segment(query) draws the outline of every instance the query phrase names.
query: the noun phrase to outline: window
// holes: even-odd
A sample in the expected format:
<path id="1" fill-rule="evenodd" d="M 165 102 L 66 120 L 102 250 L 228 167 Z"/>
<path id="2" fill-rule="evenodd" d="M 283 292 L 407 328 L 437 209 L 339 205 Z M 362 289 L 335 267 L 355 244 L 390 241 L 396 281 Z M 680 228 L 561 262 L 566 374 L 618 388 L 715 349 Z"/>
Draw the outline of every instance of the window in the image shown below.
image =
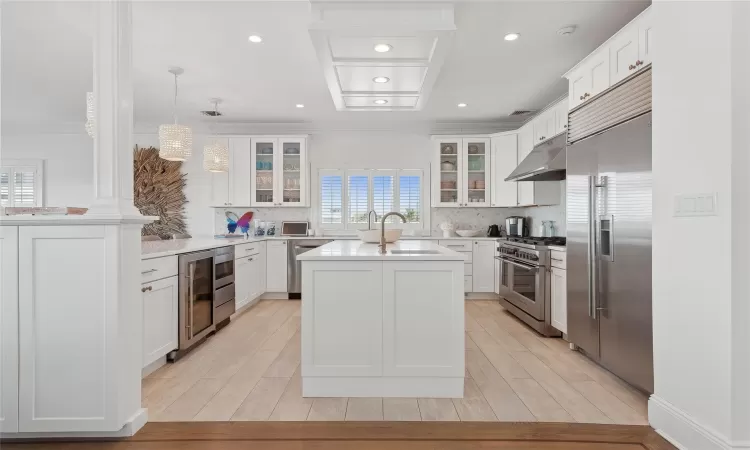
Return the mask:
<path id="1" fill-rule="evenodd" d="M 378 221 L 389 211 L 398 211 L 408 219 L 408 224 L 398 226 L 409 229 L 421 229 L 425 226 L 422 196 L 422 170 L 319 170 L 320 199 L 319 224 L 323 229 L 347 229 L 351 230 L 367 228 L 368 214 L 372 209 L 376 212 Z M 392 216 L 387 219 L 387 223 L 402 223 L 398 217 Z"/>
<path id="2" fill-rule="evenodd" d="M 5 207 L 36 207 L 43 206 L 42 191 L 43 169 L 42 160 L 3 160 L 0 166 L 0 206 Z"/>

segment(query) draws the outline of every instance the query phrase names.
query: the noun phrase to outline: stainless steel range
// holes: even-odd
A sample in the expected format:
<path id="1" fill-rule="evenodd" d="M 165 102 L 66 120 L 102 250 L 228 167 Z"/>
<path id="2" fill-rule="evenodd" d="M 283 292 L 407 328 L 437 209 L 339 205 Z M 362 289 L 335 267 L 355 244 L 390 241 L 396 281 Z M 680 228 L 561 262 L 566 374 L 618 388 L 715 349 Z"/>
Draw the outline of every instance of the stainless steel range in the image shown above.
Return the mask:
<path id="1" fill-rule="evenodd" d="M 552 245 L 565 246 L 565 237 L 542 238 L 538 237 L 509 237 L 500 241 L 496 259 L 500 261 L 500 303 L 510 312 L 540 333 L 546 336 L 560 336 L 561 332 L 551 326 L 550 291 L 550 252 L 548 246 Z"/>

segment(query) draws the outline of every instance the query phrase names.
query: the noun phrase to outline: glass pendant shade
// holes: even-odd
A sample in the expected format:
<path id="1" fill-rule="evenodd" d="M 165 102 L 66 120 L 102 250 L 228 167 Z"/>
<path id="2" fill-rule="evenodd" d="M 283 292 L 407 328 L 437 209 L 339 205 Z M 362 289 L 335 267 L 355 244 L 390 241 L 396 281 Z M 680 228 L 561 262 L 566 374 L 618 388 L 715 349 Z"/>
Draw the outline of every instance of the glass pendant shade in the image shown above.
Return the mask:
<path id="1" fill-rule="evenodd" d="M 204 147 L 204 162 L 203 160 L 204 169 L 210 172 L 228 172 L 229 164 L 229 152 L 228 147 L 219 141 L 217 141 Z"/>
<path id="2" fill-rule="evenodd" d="M 159 156 L 164 159 L 172 161 L 184 161 L 192 155 L 192 131 L 190 127 L 183 125 L 175 124 L 159 125 L 159 141 L 160 145 L 159 152 Z"/>
<path id="3" fill-rule="evenodd" d="M 93 138 L 94 136 L 95 125 L 94 104 L 94 92 L 87 92 L 86 97 L 86 116 L 87 120 L 85 124 L 85 128 L 89 136 Z"/>

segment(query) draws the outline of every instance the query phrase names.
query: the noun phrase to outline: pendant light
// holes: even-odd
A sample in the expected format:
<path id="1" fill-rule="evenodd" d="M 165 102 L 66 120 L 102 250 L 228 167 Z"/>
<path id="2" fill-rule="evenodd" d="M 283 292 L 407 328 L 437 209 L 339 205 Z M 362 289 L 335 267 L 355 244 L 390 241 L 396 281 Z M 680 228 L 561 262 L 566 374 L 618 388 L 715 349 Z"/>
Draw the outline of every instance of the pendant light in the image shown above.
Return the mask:
<path id="1" fill-rule="evenodd" d="M 94 101 L 94 92 L 86 92 L 86 116 L 87 120 L 85 124 L 85 128 L 89 136 L 92 138 L 94 137 L 95 127 Z"/>
<path id="2" fill-rule="evenodd" d="M 174 75 L 175 85 L 173 117 L 174 124 L 159 125 L 159 139 L 160 145 L 159 156 L 164 159 L 171 161 L 184 161 L 191 156 L 192 150 L 192 130 L 187 126 L 177 124 L 177 77 L 185 71 L 181 68 L 177 67 L 171 67 L 168 71 Z"/>
<path id="3" fill-rule="evenodd" d="M 204 149 L 204 153 L 203 166 L 205 170 L 216 173 L 223 172 L 228 172 L 229 166 L 229 151 L 227 146 L 218 138 L 214 138 L 214 142 L 205 146 Z M 207 111 L 203 113 L 216 118 L 222 114 L 218 112 L 218 104 L 221 103 L 221 99 L 211 99 L 211 101 L 214 105 L 214 112 Z"/>

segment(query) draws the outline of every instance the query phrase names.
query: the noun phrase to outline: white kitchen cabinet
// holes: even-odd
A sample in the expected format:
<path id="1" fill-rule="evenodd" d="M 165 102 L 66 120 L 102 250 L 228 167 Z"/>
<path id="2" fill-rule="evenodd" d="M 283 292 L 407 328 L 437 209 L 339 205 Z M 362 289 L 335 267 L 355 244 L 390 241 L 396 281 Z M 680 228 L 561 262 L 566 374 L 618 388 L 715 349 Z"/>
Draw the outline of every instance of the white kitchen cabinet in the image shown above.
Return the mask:
<path id="1" fill-rule="evenodd" d="M 163 357 L 171 351 L 178 348 L 178 291 L 179 283 L 177 276 L 166 278 L 141 284 L 143 304 L 143 368 Z"/>
<path id="2" fill-rule="evenodd" d="M 469 137 L 437 138 L 435 156 L 433 160 L 433 207 L 487 207 L 491 205 L 491 149 L 490 140 L 486 138 Z"/>
<path id="3" fill-rule="evenodd" d="M 335 261 L 331 262 L 302 264 L 303 276 L 309 283 L 307 289 L 314 285 L 314 290 L 303 292 L 301 333 L 302 349 L 302 377 L 349 376 L 361 377 L 372 376 L 382 376 L 383 333 L 383 262 L 359 262 L 355 263 Z M 268 245 L 269 262 L 272 247 Z"/>
<path id="4" fill-rule="evenodd" d="M 554 109 L 551 108 L 544 111 L 532 120 L 534 136 L 533 141 L 533 145 L 536 145 L 550 138 L 556 134 L 555 130 L 556 118 Z"/>
<path id="5" fill-rule="evenodd" d="M 249 262 L 249 267 L 248 269 L 251 274 L 251 278 L 252 282 L 250 288 L 248 298 L 248 302 L 252 301 L 261 296 L 266 290 L 266 264 L 266 255 L 265 244 L 259 253 L 252 256 Z"/>
<path id="6" fill-rule="evenodd" d="M 650 8 L 647 8 L 637 19 L 639 34 L 639 59 L 643 64 L 639 67 L 642 68 L 652 62 L 653 28 L 653 15 Z"/>
<path id="7" fill-rule="evenodd" d="M 422 261 L 417 264 L 409 262 L 387 262 L 382 264 L 383 296 L 382 304 L 383 352 L 383 376 L 415 377 L 426 376 L 451 377 L 464 376 L 464 329 L 463 318 L 465 304 L 455 299 L 461 298 L 461 279 L 453 264 L 444 262 L 428 262 Z"/>
<path id="8" fill-rule="evenodd" d="M 253 256 L 244 256 L 235 260 L 234 275 L 235 273 L 235 310 L 238 310 L 248 303 L 251 299 L 251 294 L 253 290 L 253 284 L 258 283 L 252 271 L 252 264 Z"/>
<path id="9" fill-rule="evenodd" d="M 266 292 L 287 292 L 287 240 L 269 240 L 266 244 Z"/>
<path id="10" fill-rule="evenodd" d="M 518 138 L 516 133 L 512 133 L 492 137 L 491 142 L 492 149 L 491 158 L 492 169 L 491 184 L 491 206 L 496 207 L 514 207 L 518 205 L 518 184 L 514 181 L 505 181 L 505 178 L 518 166 Z"/>
<path id="11" fill-rule="evenodd" d="M 251 200 L 252 206 L 277 207 L 289 206 L 296 207 L 308 206 L 308 172 L 306 138 L 300 137 L 254 136 L 251 154 L 251 173 L 250 177 L 251 191 L 255 194 Z"/>
<path id="12" fill-rule="evenodd" d="M 560 331 L 567 334 L 567 313 L 566 270 L 552 266 L 550 280 L 551 306 L 551 325 Z"/>
<path id="13" fill-rule="evenodd" d="M 0 227 L 0 432 L 11 433 L 18 431 L 18 379 L 19 361 L 18 348 L 19 344 L 18 311 L 18 227 Z"/>
<path id="14" fill-rule="evenodd" d="M 555 118 L 555 126 L 554 135 L 567 132 L 568 120 L 568 115 L 569 109 L 568 100 L 567 98 L 560 101 L 553 107 Z"/>
<path id="15" fill-rule="evenodd" d="M 569 108 L 572 109 L 589 100 L 606 89 L 648 65 L 652 60 L 652 41 L 653 37 L 651 8 L 649 7 L 563 76 L 569 80 Z"/>
<path id="16" fill-rule="evenodd" d="M 489 293 L 494 292 L 494 261 L 496 242 L 492 240 L 478 240 L 473 242 L 473 252 L 472 283 L 473 287 L 472 292 L 476 292 Z"/>
<path id="17" fill-rule="evenodd" d="M 610 67 L 609 50 L 605 48 L 589 56 L 586 61 L 579 66 L 569 77 L 570 81 L 569 94 L 570 108 L 573 108 L 589 100 L 610 86 Z"/>
<path id="18" fill-rule="evenodd" d="M 216 139 L 227 145 L 229 150 L 229 168 L 228 172 L 212 173 L 212 206 L 218 207 L 239 206 L 250 206 L 251 151 L 250 146 L 251 142 L 250 138 L 235 137 L 226 139 Z"/>

